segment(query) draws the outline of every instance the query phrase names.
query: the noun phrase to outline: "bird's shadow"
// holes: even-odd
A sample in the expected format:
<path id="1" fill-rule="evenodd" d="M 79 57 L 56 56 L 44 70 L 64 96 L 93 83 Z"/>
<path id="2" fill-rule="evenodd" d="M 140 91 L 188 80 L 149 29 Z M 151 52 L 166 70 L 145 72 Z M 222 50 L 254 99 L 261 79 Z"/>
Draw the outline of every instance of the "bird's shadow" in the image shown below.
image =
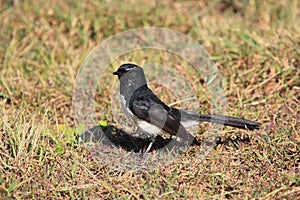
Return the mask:
<path id="1" fill-rule="evenodd" d="M 141 150 L 146 148 L 150 144 L 152 140 L 149 138 L 145 138 L 135 137 L 128 133 L 122 130 L 110 125 L 108 126 L 103 126 L 99 125 L 89 129 L 79 136 L 80 137 L 80 141 L 85 142 L 90 142 L 97 143 L 101 142 L 101 144 L 106 145 L 120 147 L 125 150 L 128 151 L 140 152 Z M 159 149 L 165 146 L 172 140 L 171 138 L 167 139 L 164 138 L 158 135 L 156 138 L 154 143 L 151 149 L 152 151 L 155 150 Z"/>
<path id="2" fill-rule="evenodd" d="M 127 151 L 141 152 L 141 150 L 145 150 L 151 142 L 151 138 L 144 138 L 132 136 L 132 134 L 126 132 L 121 129 L 119 129 L 114 126 L 109 125 L 107 126 L 103 126 L 99 125 L 89 129 L 79 136 L 81 142 L 87 142 L 100 143 L 104 145 L 113 146 L 119 147 Z M 241 143 L 249 143 L 251 138 L 247 137 L 245 138 L 239 137 L 234 138 L 233 140 L 230 136 L 223 139 L 219 138 L 215 139 L 215 145 L 224 145 L 228 146 L 232 144 L 237 145 Z M 171 142 L 172 138 L 164 138 L 159 135 L 156 138 L 154 143 L 151 149 L 153 151 L 160 149 L 164 147 Z M 199 142 L 200 144 L 207 143 L 208 141 L 204 140 Z"/>

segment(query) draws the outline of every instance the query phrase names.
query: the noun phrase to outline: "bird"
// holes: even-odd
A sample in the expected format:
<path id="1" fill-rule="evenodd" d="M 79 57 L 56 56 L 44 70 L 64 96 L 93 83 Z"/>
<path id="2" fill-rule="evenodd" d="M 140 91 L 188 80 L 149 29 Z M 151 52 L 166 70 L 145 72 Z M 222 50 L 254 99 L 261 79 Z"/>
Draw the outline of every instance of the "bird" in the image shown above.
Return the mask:
<path id="1" fill-rule="evenodd" d="M 146 150 L 145 154 L 150 150 L 158 135 L 162 134 L 162 130 L 173 136 L 179 137 L 185 140 L 190 144 L 200 145 L 194 136 L 187 131 L 187 128 L 197 125 L 202 121 L 215 123 L 238 128 L 252 130 L 259 129 L 261 124 L 257 122 L 228 116 L 209 114 L 203 114 L 192 112 L 186 110 L 170 107 L 158 98 L 152 90 L 148 87 L 143 68 L 133 63 L 124 63 L 112 74 L 118 77 L 120 85 L 120 99 L 121 105 L 125 114 L 128 119 L 134 122 L 142 131 L 148 135 L 151 141 Z"/>

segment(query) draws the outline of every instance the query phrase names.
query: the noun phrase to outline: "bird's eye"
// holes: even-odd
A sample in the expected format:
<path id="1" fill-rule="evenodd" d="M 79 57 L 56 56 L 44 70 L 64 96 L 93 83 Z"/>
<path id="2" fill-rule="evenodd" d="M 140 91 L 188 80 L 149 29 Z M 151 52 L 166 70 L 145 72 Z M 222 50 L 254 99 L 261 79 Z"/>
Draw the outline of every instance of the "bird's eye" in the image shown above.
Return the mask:
<path id="1" fill-rule="evenodd" d="M 120 71 L 118 72 L 125 73 L 134 69 L 134 67 L 129 65 L 125 65 L 121 66 L 118 70 Z"/>
<path id="2" fill-rule="evenodd" d="M 124 68 L 124 72 L 127 72 L 132 70 L 134 68 L 132 67 L 126 67 L 128 68 Z"/>
<path id="3" fill-rule="evenodd" d="M 128 71 L 126 68 L 121 68 L 120 71 L 124 73 Z"/>

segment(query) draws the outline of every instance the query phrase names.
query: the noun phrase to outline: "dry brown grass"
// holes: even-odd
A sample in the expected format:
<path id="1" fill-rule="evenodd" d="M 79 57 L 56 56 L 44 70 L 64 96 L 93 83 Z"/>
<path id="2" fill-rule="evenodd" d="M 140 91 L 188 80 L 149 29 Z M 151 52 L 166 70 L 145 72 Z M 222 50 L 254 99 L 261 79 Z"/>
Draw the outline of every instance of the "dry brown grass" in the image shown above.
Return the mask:
<path id="1" fill-rule="evenodd" d="M 299 2 L 286 0 L 278 1 L 204 1 L 200 2 L 186 1 L 145 4 L 146 0 L 141 2 L 129 1 L 125 3 L 99 2 L 52 1 L 47 3 L 40 1 L 21 1 L 13 8 L 13 1 L 0 1 L 0 114 L 2 118 L 0 125 L 0 197 L 6 199 L 110 199 L 114 198 L 129 199 L 182 199 L 186 198 L 239 199 L 296 199 L 300 194 L 300 118 L 300 51 Z M 71 108 L 72 91 L 77 71 L 88 52 L 99 43 L 108 37 L 128 29 L 148 26 L 168 27 L 188 35 L 201 43 L 212 56 L 224 78 L 228 103 L 228 115 L 253 119 L 262 123 L 262 129 L 253 132 L 230 129 L 225 129 L 221 138 L 222 142 L 204 160 L 200 157 L 198 147 L 192 147 L 176 161 L 152 172 L 136 173 L 117 172 L 94 156 L 75 139 L 76 130 Z M 182 74 L 190 79 L 198 100 L 203 104 L 200 110 L 208 113 L 210 109 L 209 98 L 201 77 L 186 68 L 181 67 L 189 65 L 178 59 L 159 51 L 145 52 L 141 51 L 124 56 L 112 64 L 116 66 L 122 62 L 130 61 L 140 64 L 152 62 L 159 62 L 183 69 Z M 97 103 L 97 117 L 114 126 L 115 122 L 110 110 L 112 96 L 109 91 L 113 86 L 117 81 L 107 72 L 101 83 L 96 97 Z M 174 100 L 165 96 L 158 87 L 157 91 L 166 100 Z M 202 138 L 201 131 L 195 137 Z M 206 129 L 208 125 L 203 125 L 202 130 Z"/>

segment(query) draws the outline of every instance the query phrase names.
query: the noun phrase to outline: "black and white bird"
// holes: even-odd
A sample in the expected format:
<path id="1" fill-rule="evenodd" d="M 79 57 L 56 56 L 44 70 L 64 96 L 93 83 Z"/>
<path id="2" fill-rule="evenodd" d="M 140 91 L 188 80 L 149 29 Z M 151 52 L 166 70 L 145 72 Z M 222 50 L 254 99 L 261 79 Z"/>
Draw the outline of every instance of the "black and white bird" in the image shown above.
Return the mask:
<path id="1" fill-rule="evenodd" d="M 260 123 L 243 119 L 226 116 L 218 115 L 200 114 L 180 109 L 170 107 L 163 102 L 148 88 L 144 72 L 142 68 L 134 64 L 122 64 L 113 74 L 118 76 L 120 83 L 120 101 L 123 109 L 128 119 L 133 121 L 143 132 L 147 133 L 152 140 L 145 152 L 149 151 L 157 135 L 162 133 L 162 130 L 172 135 L 182 138 L 190 143 L 198 144 L 198 141 L 186 129 L 186 128 L 197 125 L 202 121 L 215 123 L 238 128 L 252 130 L 260 128 Z"/>

